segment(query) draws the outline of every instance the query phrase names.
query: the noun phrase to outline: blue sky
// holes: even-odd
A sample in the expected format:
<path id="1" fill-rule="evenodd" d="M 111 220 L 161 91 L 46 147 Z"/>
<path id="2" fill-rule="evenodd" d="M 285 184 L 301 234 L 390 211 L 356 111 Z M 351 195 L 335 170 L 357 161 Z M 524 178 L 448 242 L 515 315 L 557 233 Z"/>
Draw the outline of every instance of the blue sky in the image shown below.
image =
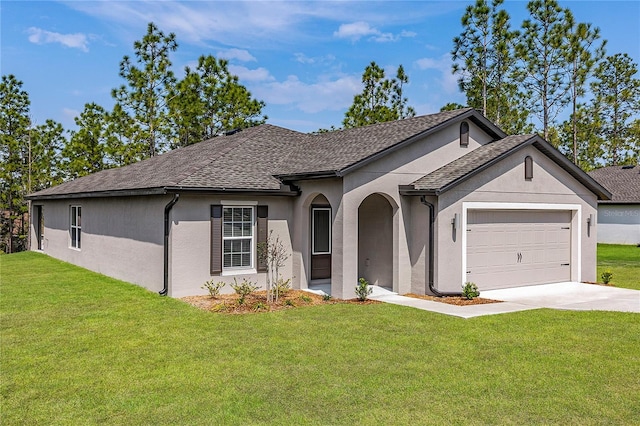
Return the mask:
<path id="1" fill-rule="evenodd" d="M 470 1 L 387 1 L 383 2 L 347 1 L 234 2 L 210 1 L 4 1 L 0 2 L 0 72 L 16 75 L 30 95 L 32 120 L 40 125 L 48 118 L 61 122 L 66 129 L 74 128 L 73 118 L 82 111 L 85 103 L 95 102 L 109 109 L 113 106 L 110 90 L 124 83 L 118 74 L 121 57 L 133 54 L 133 41 L 143 38 L 148 22 L 154 21 L 164 32 L 175 32 L 179 46 L 172 58 L 175 74 L 182 78 L 184 65 L 193 65 L 201 54 L 229 58 L 232 70 L 256 98 L 265 101 L 269 123 L 305 132 L 340 124 L 356 93 L 361 91 L 360 79 L 364 68 L 373 60 L 392 74 L 401 63 L 411 79 L 405 93 L 418 114 L 432 113 L 448 102 L 464 103 L 464 96 L 457 90 L 456 77 L 450 73 L 452 39 L 461 32 L 460 19 Z M 570 7 L 579 22 L 589 22 L 600 27 L 603 38 L 608 39 L 607 54 L 627 52 L 636 63 L 640 63 L 640 1 L 560 1 L 561 6 Z M 513 27 L 519 27 L 526 15 L 526 1 L 507 1 L 504 6 L 511 15 Z"/>

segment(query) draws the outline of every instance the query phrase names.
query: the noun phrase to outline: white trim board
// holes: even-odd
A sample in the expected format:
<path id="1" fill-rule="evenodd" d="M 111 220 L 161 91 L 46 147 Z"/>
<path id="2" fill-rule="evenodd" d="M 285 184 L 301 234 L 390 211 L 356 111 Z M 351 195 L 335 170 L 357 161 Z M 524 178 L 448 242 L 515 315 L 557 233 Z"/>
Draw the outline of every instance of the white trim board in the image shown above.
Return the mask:
<path id="1" fill-rule="evenodd" d="M 467 259 L 467 226 L 468 210 L 540 210 L 573 211 L 571 223 L 571 251 L 572 255 L 571 264 L 571 280 L 577 282 L 581 282 L 581 250 L 582 220 L 582 206 L 579 204 L 557 204 L 535 203 L 512 203 L 490 202 L 462 202 L 462 215 L 461 224 L 462 236 L 462 278 L 461 287 L 466 283 Z"/>

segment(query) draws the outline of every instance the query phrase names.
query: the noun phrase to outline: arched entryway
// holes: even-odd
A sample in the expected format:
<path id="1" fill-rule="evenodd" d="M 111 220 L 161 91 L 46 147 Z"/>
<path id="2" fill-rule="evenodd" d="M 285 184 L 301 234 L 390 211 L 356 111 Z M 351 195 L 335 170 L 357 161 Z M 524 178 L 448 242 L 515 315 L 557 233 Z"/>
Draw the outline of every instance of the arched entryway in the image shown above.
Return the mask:
<path id="1" fill-rule="evenodd" d="M 363 200 L 358 209 L 358 277 L 364 277 L 370 284 L 389 288 L 393 287 L 393 207 L 386 198 L 379 194 L 372 194 Z"/>

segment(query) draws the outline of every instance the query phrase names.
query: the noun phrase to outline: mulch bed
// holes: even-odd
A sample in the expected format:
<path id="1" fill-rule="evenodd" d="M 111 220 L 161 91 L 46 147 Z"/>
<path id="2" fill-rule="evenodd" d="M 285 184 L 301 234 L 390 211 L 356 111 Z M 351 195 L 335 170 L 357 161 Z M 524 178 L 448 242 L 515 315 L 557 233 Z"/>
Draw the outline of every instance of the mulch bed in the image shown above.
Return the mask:
<path id="1" fill-rule="evenodd" d="M 238 314 L 277 311 L 307 306 L 311 306 L 333 304 L 351 304 L 366 305 L 383 303 L 378 301 L 372 300 L 360 301 L 356 299 L 342 300 L 330 298 L 326 300 L 321 296 L 309 292 L 298 290 L 290 290 L 284 295 L 281 294 L 277 302 L 267 303 L 266 291 L 257 291 L 249 295 L 247 295 L 243 304 L 239 304 L 239 296 L 236 294 L 225 294 L 214 297 L 208 295 L 202 296 L 188 296 L 179 299 L 183 301 L 203 310 L 220 313 L 233 314 Z"/>
<path id="2" fill-rule="evenodd" d="M 495 303 L 501 303 L 501 301 L 477 297 L 473 299 L 467 299 L 461 296 L 454 296 L 438 297 L 427 295 L 419 295 L 411 293 L 403 295 L 405 296 L 420 299 L 450 304 L 452 305 L 463 306 L 486 304 Z"/>

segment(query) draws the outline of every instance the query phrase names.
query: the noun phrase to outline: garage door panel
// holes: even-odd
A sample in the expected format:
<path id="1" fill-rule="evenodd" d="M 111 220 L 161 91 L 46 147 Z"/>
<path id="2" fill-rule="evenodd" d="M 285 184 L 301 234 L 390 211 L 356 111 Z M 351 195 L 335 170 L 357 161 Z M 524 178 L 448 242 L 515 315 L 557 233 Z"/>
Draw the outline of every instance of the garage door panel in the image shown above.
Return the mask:
<path id="1" fill-rule="evenodd" d="M 480 211 L 470 210 L 468 215 L 467 248 L 467 281 L 474 281 L 481 290 L 538 284 L 570 280 L 570 231 L 571 211 Z"/>

